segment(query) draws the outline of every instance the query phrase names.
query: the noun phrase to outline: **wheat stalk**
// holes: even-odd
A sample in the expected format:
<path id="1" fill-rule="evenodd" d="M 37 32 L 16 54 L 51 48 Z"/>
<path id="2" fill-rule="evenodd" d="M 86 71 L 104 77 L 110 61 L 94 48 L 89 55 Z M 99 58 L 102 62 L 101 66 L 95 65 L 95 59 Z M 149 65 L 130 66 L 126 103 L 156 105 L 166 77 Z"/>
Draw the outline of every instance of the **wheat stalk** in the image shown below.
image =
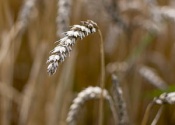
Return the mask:
<path id="1" fill-rule="evenodd" d="M 22 100 L 20 109 L 19 118 L 19 125 L 22 125 L 27 124 L 27 120 L 29 115 L 30 115 L 30 110 L 32 105 L 32 101 L 35 96 L 37 89 L 36 84 L 37 86 L 37 82 L 38 76 L 40 72 L 42 65 L 42 63 L 45 52 L 47 45 L 43 42 L 38 48 L 36 54 L 35 59 L 32 66 L 29 78 L 27 84 L 26 82 L 26 86 L 23 90 L 24 95 Z"/>
<path id="2" fill-rule="evenodd" d="M 97 31 L 98 27 L 96 23 L 90 20 L 86 20 L 88 21 L 82 21 L 81 24 L 83 25 L 73 25 L 71 29 L 63 34 L 66 36 L 62 38 L 58 41 L 57 40 L 58 45 L 51 51 L 51 54 L 48 60 L 47 59 L 47 63 L 49 63 L 47 70 L 49 74 L 49 75 L 53 75 L 56 71 L 59 64 L 64 61 L 66 57 L 70 54 L 71 51 L 73 46 L 78 39 L 82 39 L 90 34 L 91 34 Z"/>
<path id="3" fill-rule="evenodd" d="M 0 64 L 1 66 L 6 63 L 6 76 L 8 73 L 7 81 L 3 78 L 6 81 L 2 81 L 4 82 L 10 86 L 12 86 L 12 82 L 10 78 L 13 77 L 14 69 L 14 64 L 16 57 L 18 54 L 21 42 L 21 40 L 15 41 L 14 40 L 23 34 L 27 26 L 29 21 L 32 14 L 32 11 L 35 6 L 35 4 L 36 0 L 26 0 L 23 5 L 19 12 L 19 15 L 17 21 L 10 29 L 7 33 L 5 33 L 3 37 L 2 37 L 0 49 Z M 7 125 L 10 124 L 9 116 L 10 118 L 11 116 L 10 110 L 12 109 L 12 104 L 8 99 L 3 97 L 1 100 L 2 104 L 1 109 L 2 111 L 1 122 L 3 125 Z M 12 94 L 13 94 L 11 91 L 9 92 Z M 10 64 L 9 62 L 10 60 Z"/>
<path id="4" fill-rule="evenodd" d="M 155 104 L 152 100 L 148 105 L 144 114 L 143 119 L 141 125 L 147 125 L 148 117 L 149 119 L 149 114 L 151 110 L 152 109 L 154 104 Z"/>
<path id="5" fill-rule="evenodd" d="M 23 96 L 21 93 L 12 86 L 11 86 L 6 83 L 4 83 L 0 82 L 0 95 L 3 96 L 4 96 L 10 100 L 14 101 L 20 108 L 21 104 L 21 103 Z"/>
<path id="6" fill-rule="evenodd" d="M 151 125 L 156 125 L 160 117 L 163 110 L 163 106 L 161 106 L 156 115 L 153 121 L 152 121 Z"/>
<path id="7" fill-rule="evenodd" d="M 102 89 L 99 87 L 89 87 L 79 93 L 77 97 L 73 100 L 73 104 L 70 107 L 66 121 L 67 121 L 68 125 L 75 125 L 76 123 L 76 118 L 77 118 L 79 114 L 78 114 L 82 106 L 88 101 L 94 99 L 101 99 L 101 95 L 102 95 L 104 99 L 108 101 L 112 112 L 115 120 L 116 116 L 114 104 L 111 97 L 108 92 L 107 90 Z"/>

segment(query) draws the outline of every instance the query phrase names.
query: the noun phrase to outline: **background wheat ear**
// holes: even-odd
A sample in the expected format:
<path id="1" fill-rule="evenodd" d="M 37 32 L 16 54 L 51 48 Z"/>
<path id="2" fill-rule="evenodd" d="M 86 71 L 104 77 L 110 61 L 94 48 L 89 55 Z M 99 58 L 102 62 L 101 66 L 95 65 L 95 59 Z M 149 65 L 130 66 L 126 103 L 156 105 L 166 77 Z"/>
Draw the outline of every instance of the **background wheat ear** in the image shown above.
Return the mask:
<path id="1" fill-rule="evenodd" d="M 78 39 L 82 39 L 91 34 L 97 31 L 98 27 L 96 23 L 91 20 L 86 20 L 88 21 L 81 21 L 81 25 L 73 25 L 71 29 L 63 34 L 65 35 L 65 36 L 56 42 L 59 44 L 51 51 L 51 54 L 48 60 L 47 59 L 47 63 L 49 63 L 47 70 L 49 74 L 49 75 L 53 75 L 56 71 L 59 64 L 64 61 L 66 57 L 70 54 L 71 51 L 73 46 Z"/>
<path id="2" fill-rule="evenodd" d="M 175 104 L 175 92 L 172 92 L 168 93 L 164 93 L 162 94 L 158 97 L 154 98 L 154 102 L 157 104 L 161 104 L 159 105 L 166 104 Z"/>
<path id="3" fill-rule="evenodd" d="M 118 124 L 121 125 L 129 125 L 131 124 L 129 120 L 127 109 L 127 108 L 123 95 L 123 91 L 121 87 L 120 86 L 119 80 L 117 76 L 117 74 L 116 76 L 113 72 L 112 76 L 113 90 L 113 96 L 115 104 L 117 111 L 116 111 L 118 115 Z"/>
<path id="4" fill-rule="evenodd" d="M 151 68 L 147 66 L 140 66 L 138 70 L 139 74 L 144 78 L 147 80 L 153 85 L 161 90 L 166 90 L 168 88 L 167 84 L 155 71 Z"/>
<path id="5" fill-rule="evenodd" d="M 152 102 L 150 102 L 146 109 L 146 111 L 143 118 L 142 125 L 146 125 L 148 120 L 149 115 L 150 117 L 151 110 L 155 104 L 160 105 L 160 107 L 156 115 L 151 124 L 152 125 L 156 125 L 162 113 L 163 107 L 165 104 L 171 104 L 169 105 L 175 104 L 175 92 L 165 93 L 167 92 L 163 93 L 158 97 L 155 97 Z"/>
<path id="6" fill-rule="evenodd" d="M 79 114 L 78 114 L 82 106 L 85 105 L 86 102 L 93 99 L 101 99 L 101 96 L 106 100 L 108 101 L 109 105 L 115 121 L 116 123 L 116 115 L 114 103 L 112 99 L 107 90 L 103 89 L 102 89 L 99 87 L 89 87 L 79 93 L 78 96 L 74 99 L 69 111 L 68 114 L 66 121 L 67 121 L 68 125 L 75 125 L 77 121 L 77 118 Z"/>
<path id="7" fill-rule="evenodd" d="M 72 6 L 72 0 L 57 0 L 57 16 L 56 18 L 57 30 L 56 34 L 58 38 L 63 36 L 63 35 L 62 33 L 66 31 L 67 31 L 68 27 L 70 23 L 71 12 Z"/>

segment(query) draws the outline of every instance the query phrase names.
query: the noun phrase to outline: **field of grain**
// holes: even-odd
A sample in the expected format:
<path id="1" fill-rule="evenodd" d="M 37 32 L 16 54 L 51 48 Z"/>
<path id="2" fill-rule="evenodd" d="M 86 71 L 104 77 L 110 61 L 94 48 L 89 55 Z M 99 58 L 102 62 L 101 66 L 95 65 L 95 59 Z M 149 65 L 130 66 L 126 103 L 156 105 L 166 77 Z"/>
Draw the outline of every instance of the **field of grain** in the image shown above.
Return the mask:
<path id="1" fill-rule="evenodd" d="M 175 0 L 0 0 L 0 125 L 175 125 L 175 74 Z"/>

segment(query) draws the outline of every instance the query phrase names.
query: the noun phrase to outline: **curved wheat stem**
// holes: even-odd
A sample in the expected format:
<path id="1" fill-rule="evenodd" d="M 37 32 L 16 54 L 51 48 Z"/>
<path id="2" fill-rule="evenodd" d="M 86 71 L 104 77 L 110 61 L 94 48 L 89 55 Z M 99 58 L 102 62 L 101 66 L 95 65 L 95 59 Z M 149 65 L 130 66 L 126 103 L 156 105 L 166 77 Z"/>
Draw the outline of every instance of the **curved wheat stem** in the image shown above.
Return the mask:
<path id="1" fill-rule="evenodd" d="M 154 102 L 150 102 L 147 107 L 145 112 L 143 118 L 141 125 L 147 125 L 147 123 L 149 116 L 150 112 L 154 105 Z"/>
<path id="2" fill-rule="evenodd" d="M 100 46 L 101 60 L 101 82 L 100 86 L 102 90 L 104 90 L 105 84 L 105 61 L 104 57 L 105 59 L 104 53 L 104 49 L 103 38 L 102 34 L 100 30 L 98 30 L 99 36 L 100 34 L 100 40 L 101 38 L 100 42 Z M 103 119 L 103 94 L 102 96 L 103 91 L 101 94 L 100 104 L 99 102 L 99 125 L 102 125 Z"/>
<path id="3" fill-rule="evenodd" d="M 86 20 L 88 21 L 82 21 L 81 24 L 83 25 L 73 25 L 71 29 L 63 34 L 66 36 L 62 38 L 58 41 L 57 40 L 58 44 L 51 52 L 51 54 L 48 60 L 47 59 L 47 63 L 49 63 L 47 70 L 49 74 L 49 75 L 53 75 L 56 71 L 59 64 L 64 61 L 67 56 L 68 56 L 71 51 L 73 46 L 78 39 L 82 39 L 90 34 L 91 34 L 97 31 L 98 27 L 96 23 L 90 20 Z"/>
<path id="4" fill-rule="evenodd" d="M 156 125 L 161 115 L 163 110 L 163 106 L 161 106 L 156 115 L 154 119 L 151 124 L 152 125 Z"/>
<path id="5" fill-rule="evenodd" d="M 108 101 L 112 112 L 115 120 L 116 116 L 114 104 L 111 97 L 108 92 L 107 90 L 104 90 L 99 87 L 89 87 L 79 93 L 77 97 L 73 100 L 73 104 L 70 107 L 66 121 L 67 121 L 68 125 L 75 125 L 76 123 L 76 119 L 78 116 L 78 114 L 82 106 L 88 101 L 94 99 L 100 99 L 102 94 L 104 99 Z"/>

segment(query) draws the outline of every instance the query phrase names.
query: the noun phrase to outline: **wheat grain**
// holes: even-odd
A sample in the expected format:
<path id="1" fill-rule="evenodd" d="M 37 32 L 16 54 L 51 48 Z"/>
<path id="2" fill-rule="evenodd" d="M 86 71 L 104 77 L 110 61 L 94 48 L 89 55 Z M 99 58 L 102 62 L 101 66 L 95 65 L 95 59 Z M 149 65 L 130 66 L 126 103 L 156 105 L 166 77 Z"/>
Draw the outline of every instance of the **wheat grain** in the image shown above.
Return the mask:
<path id="1" fill-rule="evenodd" d="M 68 115 L 66 120 L 69 125 L 73 125 L 76 124 L 76 119 L 79 112 L 82 106 L 88 101 L 94 99 L 100 99 L 101 97 L 101 93 L 104 99 L 105 99 L 109 102 L 110 106 L 111 109 L 115 119 L 116 115 L 115 110 L 115 108 L 112 100 L 107 90 L 102 90 L 101 88 L 97 87 L 89 87 L 79 93 L 77 97 L 73 100 L 73 104 L 70 107 L 70 111 L 69 109 Z"/>
<path id="2" fill-rule="evenodd" d="M 58 41 L 57 40 L 58 44 L 51 52 L 51 55 L 47 61 L 47 63 L 49 63 L 47 70 L 49 74 L 49 75 L 53 75 L 56 71 L 59 64 L 60 63 L 64 61 L 66 57 L 70 54 L 71 51 L 73 46 L 77 40 L 78 39 L 82 39 L 90 34 L 91 34 L 97 31 L 98 27 L 96 23 L 90 20 L 86 20 L 88 21 L 81 21 L 82 25 L 73 25 L 71 29 L 63 34 L 66 36 L 64 37 Z"/>

